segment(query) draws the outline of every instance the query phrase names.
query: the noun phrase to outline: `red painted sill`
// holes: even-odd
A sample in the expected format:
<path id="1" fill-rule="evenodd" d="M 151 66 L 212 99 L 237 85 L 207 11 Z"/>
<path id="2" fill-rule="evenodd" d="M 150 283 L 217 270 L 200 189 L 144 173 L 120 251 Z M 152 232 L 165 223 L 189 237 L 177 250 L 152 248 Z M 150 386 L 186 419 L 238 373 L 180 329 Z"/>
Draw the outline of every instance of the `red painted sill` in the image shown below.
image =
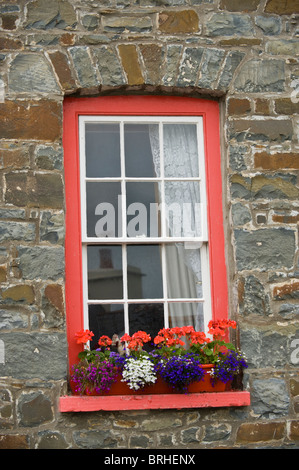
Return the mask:
<path id="1" fill-rule="evenodd" d="M 180 394 L 175 394 L 169 395 L 165 394 L 157 395 L 132 395 L 110 396 L 79 396 L 73 395 L 60 397 L 59 405 L 60 407 L 60 412 L 81 412 L 102 411 L 153 409 L 171 409 L 194 408 L 223 407 L 237 407 L 250 405 L 250 393 L 247 391 L 226 391 L 228 392 Z"/>

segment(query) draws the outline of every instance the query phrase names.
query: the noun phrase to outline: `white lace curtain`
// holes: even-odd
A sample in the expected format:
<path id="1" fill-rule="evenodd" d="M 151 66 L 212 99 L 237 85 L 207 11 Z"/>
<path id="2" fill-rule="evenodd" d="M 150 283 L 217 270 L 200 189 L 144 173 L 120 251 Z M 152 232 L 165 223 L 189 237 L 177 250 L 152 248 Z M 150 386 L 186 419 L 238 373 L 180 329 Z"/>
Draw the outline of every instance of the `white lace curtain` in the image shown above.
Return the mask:
<path id="1" fill-rule="evenodd" d="M 165 124 L 163 130 L 164 177 L 179 177 L 183 178 L 199 176 L 198 161 L 198 152 L 196 126 L 192 124 Z M 167 245 L 166 252 L 168 298 L 202 298 L 202 275 L 200 253 L 199 249 L 186 249 L 184 243 Z M 193 227 L 197 220 L 195 212 L 196 204 L 200 203 L 200 189 L 198 181 L 173 181 L 169 182 L 165 181 L 165 203 L 168 207 L 174 203 L 180 204 L 182 209 L 189 208 Z M 193 325 L 198 330 L 203 330 L 204 326 L 202 303 L 190 303 L 184 302 L 184 304 L 176 303 L 169 303 L 169 321 L 171 326 Z M 160 145 L 157 125 L 150 125 L 150 139 L 156 176 L 160 176 Z M 172 237 L 173 226 L 168 222 L 169 233 Z M 182 236 L 184 231 L 184 226 L 182 226 Z"/>

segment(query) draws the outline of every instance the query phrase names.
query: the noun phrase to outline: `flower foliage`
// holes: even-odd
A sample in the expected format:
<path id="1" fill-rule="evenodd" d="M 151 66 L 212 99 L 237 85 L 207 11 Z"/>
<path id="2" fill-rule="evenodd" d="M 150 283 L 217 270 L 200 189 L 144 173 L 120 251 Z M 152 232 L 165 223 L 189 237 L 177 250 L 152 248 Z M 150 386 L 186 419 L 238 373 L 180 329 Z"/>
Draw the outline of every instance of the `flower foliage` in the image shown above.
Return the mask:
<path id="1" fill-rule="evenodd" d="M 203 332 L 197 331 L 191 326 L 164 328 L 152 339 L 150 335 L 143 331 L 138 331 L 131 336 L 127 334 L 123 335 L 120 340 L 122 347 L 117 353 L 110 350 L 114 342 L 106 335 L 101 336 L 98 341 L 98 349 L 91 351 L 87 345 L 94 335 L 90 330 L 82 330 L 75 335 L 76 343 L 84 345 L 84 350 L 79 353 L 80 362 L 74 366 L 72 378 L 77 392 L 82 393 L 94 390 L 98 393 L 108 392 L 119 376 L 131 389 L 136 391 L 150 385 L 154 384 L 159 377 L 178 392 L 186 392 L 189 384 L 203 379 L 206 373 L 200 365 L 205 364 L 213 364 L 213 369 L 211 375 L 212 385 L 219 381 L 227 383 L 244 368 L 247 367 L 245 356 L 232 344 L 226 341 L 229 328 L 235 329 L 237 325 L 233 320 L 219 320 L 208 323 L 208 336 Z M 146 343 L 152 343 L 153 349 L 147 353 L 143 348 Z"/>

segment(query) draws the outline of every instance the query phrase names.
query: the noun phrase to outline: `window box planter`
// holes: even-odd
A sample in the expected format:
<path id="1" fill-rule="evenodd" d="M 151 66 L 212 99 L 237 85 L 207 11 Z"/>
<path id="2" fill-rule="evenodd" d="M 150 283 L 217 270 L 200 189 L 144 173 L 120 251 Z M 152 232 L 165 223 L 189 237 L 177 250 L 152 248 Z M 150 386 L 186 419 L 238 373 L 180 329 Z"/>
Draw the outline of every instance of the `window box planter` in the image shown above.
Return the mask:
<path id="1" fill-rule="evenodd" d="M 178 394 L 175 390 L 165 382 L 164 382 L 162 378 L 158 376 L 156 382 L 153 384 L 145 386 L 138 390 L 132 390 L 126 382 L 122 381 L 121 375 L 118 375 L 116 381 L 111 385 L 110 390 L 101 392 L 92 391 L 86 390 L 84 393 L 85 396 L 129 396 L 135 395 L 139 396 L 146 395 L 163 395 L 161 394 L 171 395 Z M 191 383 L 187 388 L 186 393 L 215 393 L 227 391 L 231 389 L 231 380 L 227 383 L 217 380 L 213 384 L 210 373 L 213 368 L 213 364 L 204 364 L 200 366 L 205 372 L 202 380 Z M 73 383 L 71 385 L 74 395 L 79 395 L 76 391 Z"/>
<path id="2" fill-rule="evenodd" d="M 79 354 L 80 362 L 74 365 L 71 385 L 73 392 L 82 395 L 119 396 L 140 395 L 206 393 L 223 392 L 228 389 L 234 376 L 241 372 L 242 368 L 247 366 L 245 359 L 241 353 L 235 349 L 233 345 L 220 339 L 229 327 L 236 328 L 236 323 L 231 321 L 219 321 L 209 323 L 209 333 L 213 335 L 213 342 L 202 332 L 196 332 L 192 326 L 160 330 L 154 341 L 156 348 L 149 352 L 144 351 L 143 346 L 151 341 L 151 336 L 142 331 L 135 332 L 132 337 L 126 334 L 121 338 L 113 341 L 107 336 L 103 336 L 98 340 L 99 349 L 91 351 L 87 348 Z M 76 335 L 78 341 L 84 344 L 91 340 L 94 335 L 88 330 L 82 330 Z M 112 344 L 117 345 L 118 352 L 113 352 L 109 349 Z M 210 364 L 205 363 L 207 358 L 214 359 Z"/>

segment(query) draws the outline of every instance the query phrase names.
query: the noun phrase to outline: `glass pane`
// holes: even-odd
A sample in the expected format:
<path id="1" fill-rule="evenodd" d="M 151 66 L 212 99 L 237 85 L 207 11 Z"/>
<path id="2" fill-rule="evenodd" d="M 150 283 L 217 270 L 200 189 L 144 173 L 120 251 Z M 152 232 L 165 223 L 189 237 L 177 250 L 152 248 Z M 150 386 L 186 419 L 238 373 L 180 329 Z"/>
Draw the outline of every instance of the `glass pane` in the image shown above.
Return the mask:
<path id="1" fill-rule="evenodd" d="M 99 245 L 95 246 L 87 246 L 88 288 L 88 298 L 94 300 L 123 299 L 123 283 L 122 260 L 122 250 L 121 246 L 104 246 Z"/>
<path id="2" fill-rule="evenodd" d="M 164 308 L 162 303 L 153 304 L 133 304 L 129 305 L 129 319 L 130 335 L 140 330 L 144 331 L 150 335 L 152 340 L 164 326 Z M 153 345 L 148 344 L 149 348 L 144 346 L 144 349 L 150 349 Z"/>
<path id="3" fill-rule="evenodd" d="M 98 342 L 99 338 L 103 335 L 107 335 L 112 339 L 113 335 L 117 335 L 120 339 L 125 332 L 124 321 L 124 306 L 121 304 L 99 304 L 97 305 L 89 305 L 89 328 L 94 334 L 93 340 L 91 343 L 91 348 L 94 349 L 98 348 Z M 111 350 L 116 350 L 116 348 L 111 348 Z"/>
<path id="4" fill-rule="evenodd" d="M 200 185 L 198 181 L 177 181 L 169 182 L 165 181 L 165 202 L 167 231 L 167 236 L 174 237 L 196 237 L 201 236 L 202 228 L 202 207 L 200 201 Z"/>
<path id="5" fill-rule="evenodd" d="M 96 182 L 86 182 L 87 226 L 87 236 L 92 237 L 116 237 L 121 236 L 121 226 L 120 222 L 121 218 L 121 197 L 119 197 L 121 193 L 121 187 L 120 183 Z"/>
<path id="6" fill-rule="evenodd" d="M 164 124 L 163 129 L 164 167 L 165 177 L 198 177 L 199 175 L 198 153 L 197 134 L 196 124 Z"/>
<path id="7" fill-rule="evenodd" d="M 182 303 L 168 303 L 168 312 L 169 326 L 172 327 L 193 326 L 196 331 L 204 331 L 203 310 L 203 303 L 195 303 L 197 302 L 189 303 L 186 302 Z"/>
<path id="8" fill-rule="evenodd" d="M 161 263 L 160 245 L 133 245 L 127 247 L 127 258 L 128 270 L 127 274 L 128 278 L 128 298 L 133 299 L 144 299 L 163 298 L 162 274 Z"/>
<path id="9" fill-rule="evenodd" d="M 124 127 L 125 149 L 125 158 L 126 176 L 133 177 L 154 177 L 159 175 L 160 167 L 160 158 L 159 141 L 158 124 L 125 124 Z"/>
<path id="10" fill-rule="evenodd" d="M 196 298 L 200 299 L 203 298 L 201 262 L 200 253 L 200 249 L 186 249 L 183 243 L 178 243 L 165 246 L 166 254 L 167 291 L 169 299 L 178 298 Z"/>
<path id="11" fill-rule="evenodd" d="M 127 234 L 129 237 L 144 236 L 148 236 L 155 237 L 160 236 L 160 222 L 159 199 L 159 190 L 158 183 L 144 182 L 136 183 L 130 182 L 126 184 L 127 210 Z"/>
<path id="12" fill-rule="evenodd" d="M 121 175 L 120 164 L 120 135 L 119 124 L 113 123 L 86 123 L 86 141 L 85 145 L 86 155 L 86 177 L 118 177 Z"/>

